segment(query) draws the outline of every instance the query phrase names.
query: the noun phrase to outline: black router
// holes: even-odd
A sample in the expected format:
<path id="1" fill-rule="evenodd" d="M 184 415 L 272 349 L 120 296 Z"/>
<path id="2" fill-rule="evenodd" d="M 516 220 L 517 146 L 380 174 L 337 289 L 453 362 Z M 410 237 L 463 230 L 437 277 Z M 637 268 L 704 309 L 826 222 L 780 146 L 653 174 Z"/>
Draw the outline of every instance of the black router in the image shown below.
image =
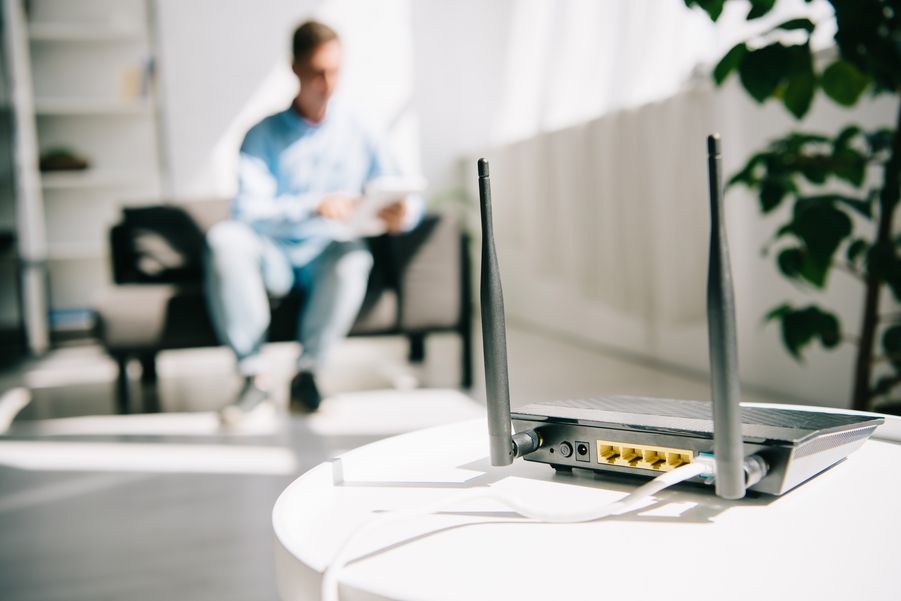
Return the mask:
<path id="1" fill-rule="evenodd" d="M 564 472 L 576 468 L 654 476 L 711 456 L 714 461 L 716 494 L 730 500 L 744 497 L 746 489 L 779 496 L 840 461 L 863 444 L 884 420 L 875 416 L 788 409 L 740 407 L 734 301 L 722 209 L 720 138 L 715 134 L 708 137 L 708 158 L 711 225 L 707 305 L 712 402 L 620 396 L 541 402 L 523 406 L 511 415 L 508 382 L 503 297 L 493 238 L 488 161 L 478 160 L 482 234 L 481 303 L 491 460 L 492 466 L 510 465 L 516 457 L 548 464 Z"/>

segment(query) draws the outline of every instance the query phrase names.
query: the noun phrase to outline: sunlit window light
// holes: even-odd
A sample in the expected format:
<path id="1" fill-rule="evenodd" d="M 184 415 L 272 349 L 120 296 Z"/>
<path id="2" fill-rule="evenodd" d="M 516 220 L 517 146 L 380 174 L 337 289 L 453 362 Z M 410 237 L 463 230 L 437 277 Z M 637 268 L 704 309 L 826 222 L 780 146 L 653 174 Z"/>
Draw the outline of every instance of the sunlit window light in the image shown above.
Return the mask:
<path id="1" fill-rule="evenodd" d="M 297 473 L 298 465 L 295 457 L 287 448 L 237 445 L 231 446 L 222 445 L 150 444 L 95 442 L 0 441 L 0 464 L 20 469 L 42 471 L 96 471 L 171 473 L 286 475 Z"/>

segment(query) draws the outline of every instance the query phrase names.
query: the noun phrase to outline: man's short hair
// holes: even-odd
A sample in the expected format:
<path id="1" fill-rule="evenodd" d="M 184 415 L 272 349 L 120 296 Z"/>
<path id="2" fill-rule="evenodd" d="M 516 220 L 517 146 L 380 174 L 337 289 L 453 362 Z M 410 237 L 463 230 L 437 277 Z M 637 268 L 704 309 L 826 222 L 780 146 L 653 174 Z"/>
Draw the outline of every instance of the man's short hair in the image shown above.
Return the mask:
<path id="1" fill-rule="evenodd" d="M 311 20 L 305 22 L 298 26 L 293 35 L 292 48 L 293 58 L 295 61 L 307 59 L 313 52 L 317 48 L 323 44 L 338 39 L 338 34 L 330 27 L 318 21 Z"/>

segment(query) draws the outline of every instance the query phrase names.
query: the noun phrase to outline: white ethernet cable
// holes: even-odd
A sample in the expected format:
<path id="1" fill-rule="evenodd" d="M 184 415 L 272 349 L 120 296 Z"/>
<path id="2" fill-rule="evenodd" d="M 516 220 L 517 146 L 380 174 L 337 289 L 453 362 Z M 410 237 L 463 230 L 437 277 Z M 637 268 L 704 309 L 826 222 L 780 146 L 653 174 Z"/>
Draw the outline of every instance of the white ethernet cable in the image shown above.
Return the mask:
<path id="1" fill-rule="evenodd" d="M 361 535 L 384 525 L 434 513 L 462 503 L 478 499 L 488 499 L 497 501 L 530 520 L 547 523 L 577 523 L 597 520 L 613 515 L 621 515 L 641 507 L 647 499 L 664 489 L 697 476 L 715 477 L 715 464 L 712 457 L 700 456 L 692 462 L 660 475 L 621 499 L 596 509 L 565 512 L 556 511 L 550 512 L 531 506 L 503 491 L 482 487 L 448 496 L 415 509 L 395 511 L 379 515 L 363 524 L 349 535 L 339 548 L 323 575 L 321 593 L 321 601 L 338 601 L 339 574 L 351 559 L 351 546 Z"/>

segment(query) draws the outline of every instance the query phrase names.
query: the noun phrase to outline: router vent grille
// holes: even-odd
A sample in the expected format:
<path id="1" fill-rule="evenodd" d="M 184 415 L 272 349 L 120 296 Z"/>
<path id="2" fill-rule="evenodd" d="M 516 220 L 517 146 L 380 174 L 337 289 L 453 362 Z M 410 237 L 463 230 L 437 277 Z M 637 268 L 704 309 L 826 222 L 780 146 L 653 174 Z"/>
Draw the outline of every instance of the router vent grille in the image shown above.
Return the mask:
<path id="1" fill-rule="evenodd" d="M 871 426 L 847 431 L 824 435 L 810 442 L 799 447 L 795 453 L 793 458 L 800 458 L 851 443 L 861 439 L 866 438 L 871 434 L 875 426 Z"/>
<path id="2" fill-rule="evenodd" d="M 603 410 L 617 412 L 628 411 L 636 414 L 680 418 L 711 419 L 712 415 L 709 405 L 705 403 L 665 399 L 621 396 L 610 396 L 608 397 L 554 401 L 553 406 L 587 410 Z"/>
<path id="3" fill-rule="evenodd" d="M 742 422 L 779 427 L 788 427 L 786 418 L 791 417 L 790 427 L 801 429 L 812 430 L 827 429 L 859 421 L 861 417 L 799 410 L 759 408 L 742 408 Z"/>
<path id="4" fill-rule="evenodd" d="M 618 412 L 627 411 L 634 414 L 705 420 L 712 420 L 712 405 L 704 402 L 669 399 L 619 396 L 555 401 L 553 406 L 589 410 L 604 410 Z M 742 420 L 744 424 L 807 430 L 828 429 L 861 421 L 859 416 L 825 413 L 790 409 L 742 407 Z"/>

